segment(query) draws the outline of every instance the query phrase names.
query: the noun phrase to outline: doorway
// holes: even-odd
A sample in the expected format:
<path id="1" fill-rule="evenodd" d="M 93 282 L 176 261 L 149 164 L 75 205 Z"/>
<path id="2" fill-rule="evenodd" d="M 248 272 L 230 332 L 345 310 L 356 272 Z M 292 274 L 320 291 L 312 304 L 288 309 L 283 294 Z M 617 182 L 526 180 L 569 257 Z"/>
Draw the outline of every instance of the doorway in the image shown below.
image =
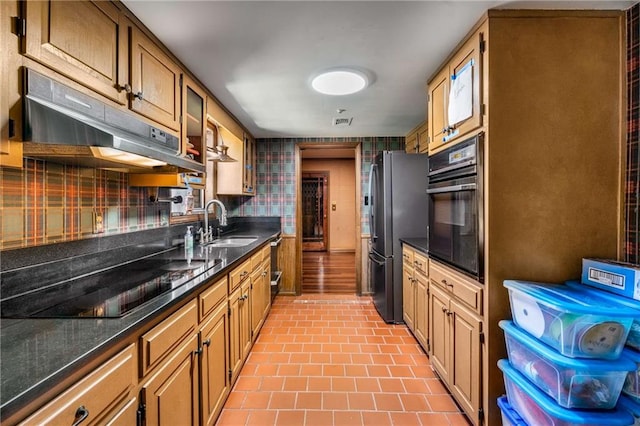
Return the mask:
<path id="1" fill-rule="evenodd" d="M 326 251 L 328 246 L 327 240 L 328 236 L 328 224 L 329 172 L 319 172 L 307 173 L 303 172 L 302 179 L 302 200 L 303 240 L 303 251 Z"/>
<path id="2" fill-rule="evenodd" d="M 309 293 L 324 293 L 361 294 L 361 260 L 360 157 L 360 143 L 309 143 L 296 144 L 296 197 L 298 201 L 296 209 L 296 248 L 297 254 L 296 271 L 296 294 Z"/>

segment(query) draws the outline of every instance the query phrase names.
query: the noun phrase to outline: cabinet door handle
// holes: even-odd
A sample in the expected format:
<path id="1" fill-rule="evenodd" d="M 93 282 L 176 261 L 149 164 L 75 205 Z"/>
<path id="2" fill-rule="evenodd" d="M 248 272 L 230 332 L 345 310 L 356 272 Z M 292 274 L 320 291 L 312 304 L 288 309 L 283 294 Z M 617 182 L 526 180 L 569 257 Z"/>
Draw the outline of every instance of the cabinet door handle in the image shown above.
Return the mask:
<path id="1" fill-rule="evenodd" d="M 203 352 L 203 347 L 199 347 L 197 350 L 193 351 L 193 354 L 196 355 L 201 355 Z"/>
<path id="2" fill-rule="evenodd" d="M 83 422 L 89 415 L 89 412 L 87 408 L 83 405 L 77 408 L 74 419 L 72 426 L 76 426 Z"/>
<path id="3" fill-rule="evenodd" d="M 203 341 L 203 345 L 208 346 L 210 346 L 211 343 L 211 339 L 205 339 L 207 340 Z"/>
<path id="4" fill-rule="evenodd" d="M 137 98 L 138 99 L 141 101 L 143 100 L 143 93 L 144 92 L 140 91 L 136 93 L 132 93 L 132 98 L 135 99 Z"/>
<path id="5" fill-rule="evenodd" d="M 125 91 L 125 93 L 129 94 L 133 91 L 132 90 L 131 86 L 127 83 L 123 85 L 117 84 L 115 86 L 116 90 L 119 92 Z"/>
<path id="6" fill-rule="evenodd" d="M 448 311 L 448 309 L 444 306 L 441 307 L 442 311 L 442 312 L 447 313 Z"/>

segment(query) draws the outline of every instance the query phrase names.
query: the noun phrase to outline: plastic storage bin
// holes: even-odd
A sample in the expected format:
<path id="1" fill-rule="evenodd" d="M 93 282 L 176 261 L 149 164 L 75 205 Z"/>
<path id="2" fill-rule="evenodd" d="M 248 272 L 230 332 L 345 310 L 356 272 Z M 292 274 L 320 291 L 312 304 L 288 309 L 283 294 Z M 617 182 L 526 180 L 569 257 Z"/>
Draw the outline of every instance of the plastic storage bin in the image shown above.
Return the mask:
<path id="1" fill-rule="evenodd" d="M 578 425 L 601 426 L 628 426 L 633 425 L 634 419 L 627 411 L 617 407 L 611 410 L 572 410 L 561 407 L 513 368 L 507 360 L 498 360 L 498 366 L 503 372 L 507 396 L 509 403 L 520 415 L 525 422 L 531 425 L 542 426 L 563 426 Z"/>
<path id="2" fill-rule="evenodd" d="M 634 370 L 627 375 L 623 388 L 623 393 L 640 404 L 640 353 L 632 349 L 625 348 L 621 356 L 628 359 L 633 362 L 635 367 Z"/>
<path id="3" fill-rule="evenodd" d="M 528 426 L 527 424 L 514 409 L 510 405 L 506 396 L 502 396 L 497 399 L 497 404 L 501 411 L 502 415 L 502 426 Z"/>
<path id="4" fill-rule="evenodd" d="M 617 295 L 601 290 L 589 287 L 585 284 L 578 281 L 567 281 L 566 284 L 571 287 L 578 288 L 588 293 L 595 293 L 610 301 L 611 306 L 623 306 L 637 310 L 635 315 L 625 344 L 637 350 L 640 350 L 640 302 L 632 299 Z"/>
<path id="5" fill-rule="evenodd" d="M 501 320 L 498 325 L 504 330 L 508 356 L 512 367 L 520 372 L 545 393 L 550 396 L 561 406 L 567 408 L 598 409 L 610 409 L 615 406 L 628 373 L 635 369 L 635 364 L 628 359 L 621 357 L 616 360 L 601 360 L 569 358 L 562 355 L 517 327 L 510 321 Z"/>
<path id="6" fill-rule="evenodd" d="M 503 284 L 509 291 L 511 309 L 514 322 L 520 327 L 566 356 L 574 358 L 587 358 L 618 359 L 627 337 L 635 313 L 634 309 L 619 306 L 611 307 L 609 301 L 593 293 L 588 293 L 563 284 L 553 284 L 506 280 Z"/>

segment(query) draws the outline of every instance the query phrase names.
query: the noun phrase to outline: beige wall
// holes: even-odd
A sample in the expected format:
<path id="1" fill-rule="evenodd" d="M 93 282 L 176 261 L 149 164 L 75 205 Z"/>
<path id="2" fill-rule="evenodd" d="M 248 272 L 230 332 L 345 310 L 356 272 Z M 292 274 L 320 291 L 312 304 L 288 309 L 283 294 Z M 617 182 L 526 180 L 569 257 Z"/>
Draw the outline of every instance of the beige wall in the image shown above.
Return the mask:
<path id="1" fill-rule="evenodd" d="M 303 159 L 302 164 L 302 172 L 325 171 L 329 173 L 329 245 L 328 249 L 332 251 L 347 250 L 355 250 L 355 223 L 356 219 L 355 192 L 355 161 L 351 159 L 318 160 L 314 159 Z M 332 203 L 337 204 L 334 212 L 331 207 Z"/>

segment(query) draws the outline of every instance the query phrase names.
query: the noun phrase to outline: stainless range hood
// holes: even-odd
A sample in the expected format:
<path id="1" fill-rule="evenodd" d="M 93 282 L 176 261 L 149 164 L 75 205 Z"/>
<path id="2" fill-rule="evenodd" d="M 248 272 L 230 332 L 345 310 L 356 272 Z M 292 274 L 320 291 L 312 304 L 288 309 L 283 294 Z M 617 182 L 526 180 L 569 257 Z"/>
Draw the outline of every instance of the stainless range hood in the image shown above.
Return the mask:
<path id="1" fill-rule="evenodd" d="M 190 159 L 180 156 L 180 142 L 179 138 L 144 122 L 131 113 L 114 108 L 87 95 L 25 67 L 23 142 L 24 156 L 87 167 L 114 169 L 124 171 L 173 171 L 188 171 L 205 172 L 205 166 Z"/>

